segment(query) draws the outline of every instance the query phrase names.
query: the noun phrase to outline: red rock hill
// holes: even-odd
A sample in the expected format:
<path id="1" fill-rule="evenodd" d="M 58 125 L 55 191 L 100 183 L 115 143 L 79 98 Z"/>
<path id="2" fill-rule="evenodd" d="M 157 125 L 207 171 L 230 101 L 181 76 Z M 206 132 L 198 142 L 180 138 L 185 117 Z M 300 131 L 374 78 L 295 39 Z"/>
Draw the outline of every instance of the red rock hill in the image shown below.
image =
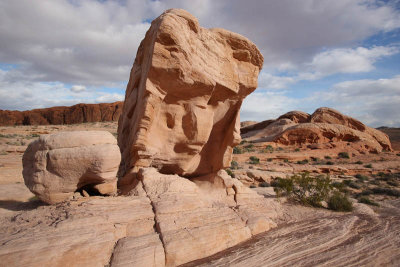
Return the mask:
<path id="1" fill-rule="evenodd" d="M 119 101 L 120 102 L 95 104 L 79 104 L 72 106 L 63 106 L 40 109 L 36 109 L 27 111 L 18 111 L 0 110 L 0 126 L 27 125 L 48 125 L 71 124 L 90 122 L 119 121 L 118 120 L 122 110 L 123 102 Z"/>
<path id="2" fill-rule="evenodd" d="M 378 130 L 368 127 L 358 120 L 342 114 L 338 111 L 330 108 L 319 108 L 311 115 L 307 113 L 299 111 L 292 111 L 285 114 L 274 120 L 267 120 L 241 128 L 241 133 L 242 137 L 249 141 L 258 142 L 274 142 L 284 145 L 307 145 L 314 144 L 314 147 L 318 144 L 323 147 L 351 146 L 359 151 L 379 152 L 383 150 L 388 151 L 392 151 L 390 140 L 386 134 Z"/>

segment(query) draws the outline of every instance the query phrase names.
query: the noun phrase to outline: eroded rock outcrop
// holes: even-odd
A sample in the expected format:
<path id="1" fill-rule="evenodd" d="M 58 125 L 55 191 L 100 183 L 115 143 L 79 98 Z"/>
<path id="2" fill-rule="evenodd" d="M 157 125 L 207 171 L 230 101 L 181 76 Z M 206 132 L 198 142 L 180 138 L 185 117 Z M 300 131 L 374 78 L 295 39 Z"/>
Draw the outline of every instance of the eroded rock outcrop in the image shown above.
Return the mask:
<path id="1" fill-rule="evenodd" d="M 154 214 L 149 199 L 145 197 L 132 197 L 114 197 L 104 198 L 98 197 L 84 198 L 49 206 L 42 206 L 36 209 L 19 214 L 13 219 L 12 223 L 1 221 L 0 226 L 0 259 L 2 266 L 30 266 L 34 267 L 67 266 L 108 266 L 112 258 L 112 266 L 121 266 L 121 263 L 126 263 L 122 266 L 164 266 L 164 254 L 161 241 L 154 229 Z M 119 244 L 126 244 L 131 242 L 135 245 L 130 248 L 130 255 L 125 255 L 118 250 Z M 161 249 L 162 264 L 159 264 L 160 254 Z"/>
<path id="2" fill-rule="evenodd" d="M 92 122 L 118 121 L 120 115 L 122 111 L 123 102 L 116 102 L 112 103 L 88 104 L 79 104 L 68 107 L 64 106 L 30 110 L 26 111 L 18 111 L 0 110 L 0 126 L 27 125 L 49 125 L 72 124 Z"/>
<path id="3" fill-rule="evenodd" d="M 29 145 L 23 156 L 23 174 L 25 183 L 28 188 L 43 201 L 47 203 L 56 203 L 67 199 L 73 195 L 75 191 L 80 189 L 93 190 L 99 194 L 108 195 L 116 193 L 116 188 L 117 180 L 116 176 L 120 160 L 120 153 L 114 137 L 111 133 L 103 131 L 77 131 L 73 132 L 62 132 L 50 135 L 43 135 Z"/>
<path id="4" fill-rule="evenodd" d="M 281 116 L 276 120 L 270 120 L 242 128 L 242 137 L 255 141 L 274 142 L 285 145 L 299 145 L 331 143 L 335 145 L 349 145 L 361 152 L 380 152 L 384 150 L 388 151 L 392 151 L 390 140 L 386 134 L 378 130 L 369 127 L 357 120 L 330 108 L 319 108 L 311 115 L 298 111 L 289 112 Z"/>
<path id="5" fill-rule="evenodd" d="M 27 249 L 20 249 L 22 236 L 0 238 L 5 244 L 10 244 L 0 257 L 8 262 L 20 258 L 23 264 L 30 255 L 49 249 L 52 266 L 60 265 L 82 250 L 86 255 L 79 255 L 73 265 L 150 266 L 175 266 L 208 256 L 233 246 L 275 226 L 273 219 L 280 215 L 279 203 L 274 199 L 266 199 L 227 174 L 222 168 L 229 166 L 232 154 L 232 147 L 239 143 L 239 110 L 243 99 L 257 87 L 257 77 L 263 63 L 263 58 L 255 45 L 240 35 L 220 29 L 205 29 L 200 27 L 196 18 L 183 10 L 172 9 L 165 12 L 153 22 L 138 50 L 127 88 L 124 108 L 119 121 L 118 142 L 122 155 L 120 171 L 119 191 L 126 197 L 117 197 L 101 198 L 104 213 L 97 213 L 96 204 L 80 200 L 76 193 L 70 202 L 62 202 L 59 207 L 49 206 L 44 208 L 56 214 L 67 214 L 58 221 L 56 229 L 41 226 L 30 236 L 29 243 L 35 236 L 41 246 Z M 106 136 L 96 132 L 72 132 L 41 137 L 29 146 L 24 156 L 24 176 L 27 186 L 42 199 L 50 204 L 66 199 L 85 185 L 104 194 L 112 194 L 115 190 L 115 175 L 120 153 L 115 152 L 116 144 L 111 134 Z M 115 216 L 114 205 L 120 201 L 125 211 L 120 222 Z M 83 239 L 72 234 L 69 239 L 57 229 L 64 229 L 67 233 L 75 227 Z M 76 201 L 89 210 L 87 218 L 77 209 Z M 67 240 L 62 242 L 50 239 L 45 233 L 58 235 Z M 50 259 L 47 255 L 32 262 L 38 265 Z M 101 257 L 89 261 L 96 253 L 102 253 Z M 97 214 L 103 214 L 104 218 L 94 220 Z M 143 220 L 136 217 L 143 212 Z M 95 232 L 100 239 L 93 240 Z M 66 248 L 61 249 L 60 244 L 65 244 Z"/>
<path id="6" fill-rule="evenodd" d="M 162 173 L 194 177 L 213 173 L 229 165 L 233 148 L 240 140 L 239 110 L 243 99 L 256 88 L 258 75 L 263 63 L 263 58 L 256 46 L 243 36 L 221 29 L 207 29 L 200 27 L 197 19 L 185 11 L 173 9 L 166 12 L 153 22 L 138 50 L 127 87 L 123 112 L 119 120 L 118 141 L 122 154 L 121 175 L 135 173 L 142 167 L 155 167 Z"/>

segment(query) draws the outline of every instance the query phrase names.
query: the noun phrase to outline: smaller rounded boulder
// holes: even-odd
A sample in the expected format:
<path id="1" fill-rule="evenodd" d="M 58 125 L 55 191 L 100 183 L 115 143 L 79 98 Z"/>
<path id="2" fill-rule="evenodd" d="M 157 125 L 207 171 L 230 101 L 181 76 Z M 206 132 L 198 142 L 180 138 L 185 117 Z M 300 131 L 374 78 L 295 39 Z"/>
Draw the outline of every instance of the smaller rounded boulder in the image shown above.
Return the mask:
<path id="1" fill-rule="evenodd" d="M 116 176 L 121 159 L 120 152 L 116 139 L 111 133 L 104 131 L 73 131 L 69 132 L 61 132 L 49 135 L 42 135 L 36 140 L 30 143 L 23 156 L 23 175 L 25 184 L 38 198 L 47 203 L 52 204 L 64 201 L 72 196 L 77 191 L 84 190 L 90 194 L 97 195 L 112 195 L 116 193 L 117 189 L 117 180 Z"/>

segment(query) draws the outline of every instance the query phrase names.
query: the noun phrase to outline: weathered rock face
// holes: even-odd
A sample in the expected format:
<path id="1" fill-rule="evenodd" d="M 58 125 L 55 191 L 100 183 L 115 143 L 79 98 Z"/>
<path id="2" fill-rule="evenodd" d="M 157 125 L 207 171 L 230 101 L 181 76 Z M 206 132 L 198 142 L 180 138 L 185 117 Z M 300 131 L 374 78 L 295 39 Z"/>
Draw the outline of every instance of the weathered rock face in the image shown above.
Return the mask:
<path id="1" fill-rule="evenodd" d="M 36 209 L 18 214 L 12 222 L 5 218 L 1 218 L 0 231 L 0 241 L 2 245 L 0 251 L 0 260 L 3 266 L 31 266 L 35 267 L 44 266 L 108 266 L 112 257 L 112 266 L 164 266 L 164 254 L 162 244 L 157 234 L 154 230 L 154 214 L 149 199 L 145 197 L 135 197 L 111 197 L 105 198 L 101 197 L 81 198 L 72 201 L 50 206 L 42 206 Z M 129 245 L 129 255 L 119 249 L 123 245 Z"/>
<path id="2" fill-rule="evenodd" d="M 16 111 L 0 110 L 0 126 L 27 125 L 50 125 L 71 124 L 91 122 L 117 121 L 122 111 L 123 102 L 116 102 L 112 103 L 90 104 L 79 104 L 69 107 L 61 106 L 63 107 L 56 107 L 26 111 Z"/>
<path id="3" fill-rule="evenodd" d="M 30 144 L 23 158 L 25 184 L 46 203 L 56 203 L 74 195 L 72 201 L 44 208 L 57 215 L 66 214 L 65 218 L 58 220 L 56 229 L 40 225 L 28 238 L 27 242 L 36 239 L 39 246 L 24 249 L 21 234 L 14 240 L 12 236 L 0 237 L 0 241 L 7 245 L 0 258 L 7 262 L 14 260 L 23 265 L 32 254 L 48 250 L 47 256 L 35 258 L 32 262 L 34 266 L 49 261 L 53 267 L 66 262 L 74 255 L 82 253 L 73 264 L 77 266 L 93 265 L 130 266 L 175 266 L 209 256 L 246 240 L 277 225 L 273 221 L 280 213 L 279 204 L 274 198 L 266 199 L 227 174 L 222 168 L 229 166 L 233 146 L 239 143 L 239 109 L 244 98 L 256 88 L 258 74 L 262 66 L 263 58 L 255 45 L 242 36 L 220 29 L 202 29 L 195 18 L 184 10 L 168 10 L 153 22 L 139 48 L 126 93 L 124 109 L 119 121 L 118 141 L 122 155 L 120 191 L 123 197 L 100 198 L 104 207 L 103 212 L 97 213 L 96 203 L 83 201 L 79 204 L 89 213 L 86 219 L 74 203 L 79 196 L 75 191 L 89 186 L 103 194 L 115 193 L 117 167 L 120 161 L 120 153 L 111 134 L 96 132 L 71 132 L 41 137 L 36 141 Z M 119 221 L 114 215 L 119 209 L 114 204 L 122 205 L 125 212 Z M 47 233 L 64 238 L 63 242 L 49 238 Z M 70 237 L 61 234 L 59 228 L 69 233 Z M 74 234 L 70 234 L 70 229 L 75 229 Z"/>
<path id="4" fill-rule="evenodd" d="M 139 181 L 133 193 L 138 196 L 145 195 L 150 199 L 155 215 L 156 227 L 164 246 L 166 266 L 176 266 L 190 261 L 208 256 L 235 245 L 248 239 L 253 235 L 269 230 L 277 225 L 270 219 L 276 218 L 279 213 L 278 204 L 275 199 L 266 200 L 262 197 L 243 185 L 237 180 L 232 178 L 222 171 L 215 175 L 206 176 L 190 180 L 176 175 L 169 175 L 161 174 L 154 168 L 141 169 L 138 175 Z"/>
<path id="5" fill-rule="evenodd" d="M 233 148 L 240 140 L 239 127 L 239 109 L 244 98 L 256 89 L 258 75 L 263 63 L 263 58 L 255 45 L 243 36 L 221 29 L 207 29 L 200 27 L 197 19 L 185 11 L 174 9 L 165 12 L 153 22 L 138 50 L 127 87 L 123 112 L 119 120 L 118 133 L 118 141 L 122 154 L 121 175 L 138 172 L 139 168 L 151 166 L 166 174 L 176 174 L 188 177 L 194 177 L 215 172 L 229 165 Z"/>
<path id="6" fill-rule="evenodd" d="M 261 122 L 244 128 L 242 132 L 242 137 L 255 141 L 259 141 L 274 142 L 285 145 L 320 144 L 327 143 L 331 143 L 347 145 L 348 143 L 355 149 L 361 152 L 369 151 L 370 152 L 380 152 L 384 150 L 392 151 L 390 140 L 387 135 L 380 131 L 369 127 L 357 120 L 348 116 L 342 114 L 334 109 L 326 108 L 319 108 L 311 115 L 298 111 L 289 112 L 281 116 L 276 120 L 270 120 Z"/>
<path id="7" fill-rule="evenodd" d="M 94 190 L 101 194 L 112 194 L 116 193 L 116 176 L 120 160 L 120 153 L 114 137 L 111 133 L 99 131 L 77 131 L 73 132 L 62 132 L 50 135 L 42 135 L 39 139 L 32 142 L 28 147 L 23 157 L 23 175 L 26 186 L 43 201 L 47 203 L 55 203 L 60 202 L 70 197 L 79 189 Z"/>

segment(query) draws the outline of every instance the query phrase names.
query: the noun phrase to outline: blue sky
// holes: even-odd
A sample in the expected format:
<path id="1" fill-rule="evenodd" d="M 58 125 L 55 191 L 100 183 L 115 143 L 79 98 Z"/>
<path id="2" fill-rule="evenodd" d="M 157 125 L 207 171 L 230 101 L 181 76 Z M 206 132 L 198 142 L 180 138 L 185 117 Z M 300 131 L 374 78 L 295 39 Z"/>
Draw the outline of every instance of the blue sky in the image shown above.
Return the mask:
<path id="1" fill-rule="evenodd" d="M 370 126 L 400 126 L 400 0 L 377 0 L 273 0 L 269 1 L 257 0 L 156 0 L 97 1 L 93 0 L 41 0 L 32 5 L 31 0 L 2 0 L 0 4 L 0 109 L 21 110 L 79 103 L 96 103 L 123 100 L 125 88 L 137 48 L 152 20 L 168 8 L 184 8 L 196 16 L 203 27 L 220 27 L 241 33 L 257 44 L 265 59 L 264 67 L 259 77 L 259 88 L 244 101 L 241 111 L 241 119 L 259 121 L 274 118 L 291 110 L 300 110 L 312 113 L 317 107 L 328 106 L 359 119 Z"/>

